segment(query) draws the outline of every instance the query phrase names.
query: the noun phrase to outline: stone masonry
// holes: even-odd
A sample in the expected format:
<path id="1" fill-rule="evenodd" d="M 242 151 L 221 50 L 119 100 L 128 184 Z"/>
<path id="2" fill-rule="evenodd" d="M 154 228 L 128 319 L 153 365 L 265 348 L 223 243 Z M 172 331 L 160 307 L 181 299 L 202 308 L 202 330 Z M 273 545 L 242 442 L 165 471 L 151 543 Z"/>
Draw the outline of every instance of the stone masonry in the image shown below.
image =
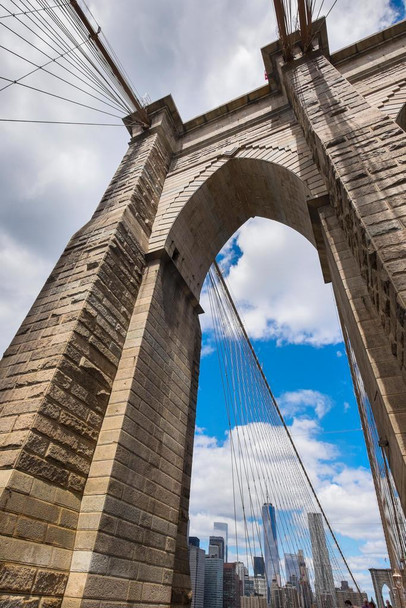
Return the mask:
<path id="1" fill-rule="evenodd" d="M 404 22 L 330 56 L 324 22 L 319 22 L 320 49 L 283 67 L 278 42 L 262 50 L 270 84 L 184 124 L 170 96 L 149 106 L 152 128 L 142 132 L 129 117 L 124 121 L 131 135 L 130 147 L 93 217 L 71 240 L 6 353 L 1 365 L 0 458 L 0 608 L 104 608 L 188 605 L 190 598 L 186 536 L 200 348 L 199 295 L 207 270 L 224 243 L 248 218 L 257 215 L 280 221 L 302 233 L 317 247 L 325 279 L 332 280 L 340 314 L 351 341 L 381 435 L 388 443 L 387 454 L 402 502 L 406 506 L 405 435 L 406 431 L 405 316 L 406 283 L 405 206 L 405 56 L 406 26 Z"/>

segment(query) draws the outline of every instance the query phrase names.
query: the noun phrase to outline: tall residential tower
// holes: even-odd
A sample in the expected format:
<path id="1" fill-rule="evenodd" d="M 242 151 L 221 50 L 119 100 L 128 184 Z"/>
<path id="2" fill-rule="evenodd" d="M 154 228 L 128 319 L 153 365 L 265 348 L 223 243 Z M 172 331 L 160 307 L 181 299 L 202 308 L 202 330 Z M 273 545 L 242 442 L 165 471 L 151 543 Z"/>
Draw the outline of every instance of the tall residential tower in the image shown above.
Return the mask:
<path id="1" fill-rule="evenodd" d="M 337 603 L 336 598 L 334 581 L 331 564 L 327 547 L 322 514 L 320 513 L 308 513 L 308 519 L 311 541 L 315 578 L 315 592 L 318 608 L 336 608 Z"/>

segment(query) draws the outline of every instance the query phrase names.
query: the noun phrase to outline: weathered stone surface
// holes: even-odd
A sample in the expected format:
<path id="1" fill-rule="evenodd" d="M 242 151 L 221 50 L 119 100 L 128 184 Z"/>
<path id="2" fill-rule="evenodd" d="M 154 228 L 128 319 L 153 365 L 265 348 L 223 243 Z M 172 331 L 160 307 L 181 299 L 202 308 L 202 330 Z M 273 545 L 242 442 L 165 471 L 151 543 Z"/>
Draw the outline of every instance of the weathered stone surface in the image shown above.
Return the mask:
<path id="1" fill-rule="evenodd" d="M 313 154 L 315 160 L 323 175 L 340 223 L 361 269 L 361 276 L 366 282 L 371 296 L 405 377 L 404 336 L 405 301 L 403 297 L 406 248 L 405 209 L 392 206 L 388 196 L 397 189 L 405 195 L 406 183 L 403 166 L 393 154 L 390 148 L 395 142 L 406 147 L 406 135 L 396 124 L 370 105 L 356 90 L 323 56 L 316 56 L 297 66 L 287 67 L 285 71 L 286 88 Z M 391 235 L 398 232 L 400 239 L 397 255 L 390 263 L 380 255 L 391 245 Z M 339 102 L 344 94 L 347 101 L 345 111 L 339 118 L 331 111 L 331 104 Z M 375 147 L 377 156 L 372 160 L 364 154 Z M 371 207 L 374 201 L 382 201 L 382 206 L 375 208 Z M 342 163 L 351 153 L 351 163 Z M 397 323 L 400 316 L 403 323 Z"/>
<path id="2" fill-rule="evenodd" d="M 4 563 L 0 565 L 0 589 L 2 592 L 7 591 L 29 592 L 32 587 L 36 573 L 35 568 L 31 568 L 24 566 L 20 566 Z"/>
<path id="3" fill-rule="evenodd" d="M 0 595 L 0 608 L 39 608 L 40 604 L 40 598 L 28 598 L 25 596 L 7 596 L 5 597 Z"/>
<path id="4" fill-rule="evenodd" d="M 65 574 L 56 572 L 48 571 L 41 571 L 41 570 L 37 572 L 35 581 L 33 587 L 33 593 L 40 595 L 56 595 L 54 596 L 62 595 L 65 589 L 67 578 Z"/>
<path id="5" fill-rule="evenodd" d="M 40 608 L 60 608 L 62 603 L 62 599 L 58 598 L 43 598 L 41 601 Z"/>
<path id="6" fill-rule="evenodd" d="M 403 434 L 405 429 L 406 401 L 406 384 L 397 361 L 386 338 L 385 331 L 369 295 L 367 285 L 361 276 L 361 271 L 347 243 L 344 231 L 339 226 L 339 221 L 331 207 L 323 207 L 320 212 L 328 250 L 329 264 L 331 271 L 336 298 L 344 328 L 344 335 L 348 334 L 351 346 L 355 353 L 367 394 L 370 395 L 370 402 L 381 437 L 388 441 L 387 455 L 393 472 L 397 478 L 401 477 L 404 464 L 404 445 Z M 400 495 L 404 497 L 406 488 L 403 484 L 400 488 Z M 359 287 L 354 290 L 354 281 L 358 281 Z M 345 258 L 346 264 L 339 263 Z"/>

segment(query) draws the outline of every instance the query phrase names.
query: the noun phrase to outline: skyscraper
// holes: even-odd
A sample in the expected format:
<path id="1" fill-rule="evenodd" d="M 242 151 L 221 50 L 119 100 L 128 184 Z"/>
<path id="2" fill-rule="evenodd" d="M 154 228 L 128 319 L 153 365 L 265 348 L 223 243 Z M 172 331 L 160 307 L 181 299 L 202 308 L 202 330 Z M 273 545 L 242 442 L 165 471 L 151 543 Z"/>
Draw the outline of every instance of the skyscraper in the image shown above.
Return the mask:
<path id="1" fill-rule="evenodd" d="M 204 604 L 205 565 L 205 554 L 204 550 L 199 548 L 199 539 L 195 537 L 189 537 L 189 560 L 192 594 L 191 608 L 203 608 Z"/>
<path id="2" fill-rule="evenodd" d="M 327 547 L 322 515 L 321 513 L 308 513 L 308 519 L 311 541 L 315 578 L 315 587 L 316 601 L 319 608 L 336 608 L 337 603 L 336 598 L 333 574 L 331 564 Z"/>
<path id="3" fill-rule="evenodd" d="M 270 591 L 272 582 L 274 579 L 279 587 L 280 583 L 280 569 L 276 526 L 275 507 L 270 503 L 265 503 L 262 508 L 262 516 L 264 532 L 264 545 L 265 567 L 265 571 L 268 589 L 268 594 Z"/>
<path id="4" fill-rule="evenodd" d="M 265 569 L 264 558 L 261 556 L 254 556 L 253 560 L 254 562 L 254 576 L 264 576 L 265 574 Z"/>
<path id="5" fill-rule="evenodd" d="M 219 548 L 218 557 L 224 561 L 225 561 L 225 542 L 223 537 L 221 536 L 210 536 L 209 539 L 209 548 L 215 546 Z"/>
<path id="6" fill-rule="evenodd" d="M 266 580 L 264 575 L 259 575 L 252 578 L 252 582 L 253 590 L 256 596 L 262 596 L 267 597 L 267 587 Z"/>
<path id="7" fill-rule="evenodd" d="M 206 555 L 205 560 L 204 599 L 204 608 L 223 608 L 223 569 L 224 563 L 223 559 Z"/>
<path id="8" fill-rule="evenodd" d="M 235 562 L 235 569 L 238 576 L 239 577 L 240 591 L 239 595 L 244 595 L 245 591 L 245 584 L 246 580 L 248 577 L 248 571 L 243 562 Z"/>
<path id="9" fill-rule="evenodd" d="M 298 554 L 287 553 L 286 552 L 284 556 L 285 560 L 286 582 L 289 582 L 293 584 L 299 589 L 300 574 Z"/>
<path id="10" fill-rule="evenodd" d="M 285 589 L 279 586 L 275 578 L 271 583 L 270 590 L 270 605 L 274 608 L 285 608 Z"/>
<path id="11" fill-rule="evenodd" d="M 300 575 L 300 587 L 301 605 L 305 608 L 310 608 L 313 603 L 313 595 L 312 590 L 310 585 L 308 572 L 303 552 L 301 549 L 298 552 L 298 559 Z"/>
<path id="12" fill-rule="evenodd" d="M 285 601 L 284 608 L 299 608 L 300 604 L 298 589 L 295 583 L 291 582 L 287 582 L 284 588 Z"/>
<path id="13" fill-rule="evenodd" d="M 223 573 L 223 608 L 240 608 L 240 579 L 237 573 L 236 568 L 237 564 L 231 563 L 225 563 Z"/>
<path id="14" fill-rule="evenodd" d="M 225 553 L 224 556 L 225 562 L 228 562 L 228 524 L 223 522 L 214 522 L 213 529 L 213 536 L 222 537 L 224 540 Z"/>

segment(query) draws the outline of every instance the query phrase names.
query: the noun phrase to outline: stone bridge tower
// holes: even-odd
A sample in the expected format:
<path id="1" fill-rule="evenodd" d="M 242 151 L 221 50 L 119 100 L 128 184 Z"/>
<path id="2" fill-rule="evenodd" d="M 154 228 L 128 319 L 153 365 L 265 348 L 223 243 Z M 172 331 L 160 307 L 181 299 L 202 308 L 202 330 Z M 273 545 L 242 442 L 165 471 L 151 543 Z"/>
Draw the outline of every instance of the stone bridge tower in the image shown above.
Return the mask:
<path id="1" fill-rule="evenodd" d="M 153 126 L 145 132 L 125 121 L 132 136 L 128 151 L 91 220 L 71 239 L 5 355 L 1 367 L 2 386 L 0 483 L 1 529 L 0 607 L 98 608 L 187 605 L 189 587 L 186 534 L 200 346 L 199 295 L 207 270 L 224 243 L 249 217 L 257 215 L 283 222 L 302 233 L 318 248 L 325 279 L 332 280 L 341 319 L 349 337 L 370 400 L 402 503 L 406 507 L 405 429 L 406 423 L 405 325 L 406 321 L 405 158 L 406 136 L 399 124 L 404 119 L 406 23 L 401 23 L 330 56 L 324 22 L 318 22 L 318 51 L 283 66 L 278 42 L 262 49 L 269 84 L 183 125 L 170 96 L 149 106 Z"/>

